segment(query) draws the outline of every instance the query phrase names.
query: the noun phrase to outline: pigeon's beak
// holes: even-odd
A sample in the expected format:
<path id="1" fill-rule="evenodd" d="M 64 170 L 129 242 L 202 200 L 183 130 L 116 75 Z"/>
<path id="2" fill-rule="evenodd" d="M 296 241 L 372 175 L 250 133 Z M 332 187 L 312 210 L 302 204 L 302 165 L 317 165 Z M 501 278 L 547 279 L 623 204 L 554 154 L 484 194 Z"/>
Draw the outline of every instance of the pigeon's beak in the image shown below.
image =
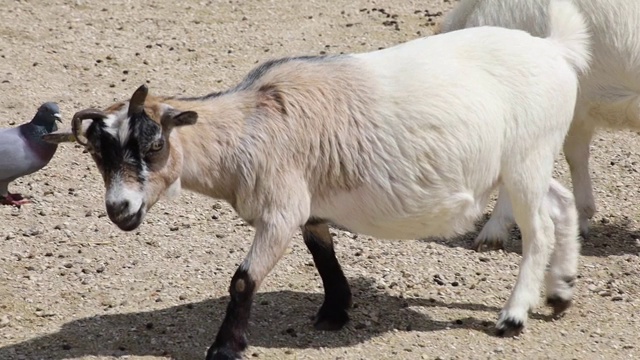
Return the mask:
<path id="1" fill-rule="evenodd" d="M 57 119 L 55 120 L 59 122 L 62 123 L 61 116 L 59 113 L 55 113 L 53 116 Z"/>

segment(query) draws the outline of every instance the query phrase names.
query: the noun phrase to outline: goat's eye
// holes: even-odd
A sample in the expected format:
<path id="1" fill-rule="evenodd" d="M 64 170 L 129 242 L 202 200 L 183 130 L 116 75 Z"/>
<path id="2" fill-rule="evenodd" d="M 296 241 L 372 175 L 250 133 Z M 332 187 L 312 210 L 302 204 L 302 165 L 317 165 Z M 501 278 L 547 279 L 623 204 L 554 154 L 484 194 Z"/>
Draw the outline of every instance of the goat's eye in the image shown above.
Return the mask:
<path id="1" fill-rule="evenodd" d="M 152 143 L 149 149 L 150 152 L 154 152 L 158 151 L 162 149 L 164 145 L 164 140 L 162 139 L 158 139 Z"/>

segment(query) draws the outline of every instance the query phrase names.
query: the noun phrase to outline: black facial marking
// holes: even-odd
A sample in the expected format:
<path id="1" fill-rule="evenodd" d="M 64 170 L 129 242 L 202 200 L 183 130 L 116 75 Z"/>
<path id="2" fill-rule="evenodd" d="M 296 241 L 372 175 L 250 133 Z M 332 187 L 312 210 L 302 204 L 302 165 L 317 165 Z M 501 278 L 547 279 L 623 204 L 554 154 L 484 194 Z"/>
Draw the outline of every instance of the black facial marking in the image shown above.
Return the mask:
<path id="1" fill-rule="evenodd" d="M 250 277 L 246 270 L 238 268 L 231 281 L 229 290 L 230 296 L 230 301 L 227 308 L 226 315 L 218 331 L 215 341 L 208 350 L 207 355 L 207 360 L 222 358 L 240 358 L 240 353 L 246 349 L 247 345 L 246 333 L 248 326 L 253 297 L 256 287 L 256 283 Z"/>
<path id="2" fill-rule="evenodd" d="M 335 255 L 332 238 L 328 229 L 328 225 L 319 219 L 312 218 L 305 225 L 303 231 L 303 238 L 306 245 L 312 255 L 315 265 L 321 277 L 325 291 L 325 298 L 323 303 L 316 316 L 315 328 L 321 330 L 339 330 L 350 320 L 346 310 L 351 306 L 352 298 L 350 287 L 347 280 Z"/>
<path id="3" fill-rule="evenodd" d="M 154 156 L 149 156 L 149 150 L 153 142 L 158 138 L 158 134 L 162 131 L 161 127 L 147 116 L 145 112 L 134 114 L 129 120 L 127 141 L 123 144 L 121 139 L 114 135 L 106 129 L 107 125 L 102 121 L 94 121 L 87 130 L 86 136 L 93 148 L 94 158 L 106 178 L 110 178 L 115 174 L 126 174 L 133 175 L 139 184 L 143 184 L 146 180 L 143 172 L 145 165 L 149 168 L 149 163 L 155 164 L 159 158 L 164 152 L 160 151 L 154 152 Z"/>

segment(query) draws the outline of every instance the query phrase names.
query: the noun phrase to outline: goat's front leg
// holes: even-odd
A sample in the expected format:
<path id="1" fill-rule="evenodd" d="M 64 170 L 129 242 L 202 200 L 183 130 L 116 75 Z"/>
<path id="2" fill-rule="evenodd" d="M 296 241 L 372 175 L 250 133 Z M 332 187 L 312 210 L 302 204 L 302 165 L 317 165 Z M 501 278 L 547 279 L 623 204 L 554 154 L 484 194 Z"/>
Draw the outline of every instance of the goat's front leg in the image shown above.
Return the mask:
<path id="1" fill-rule="evenodd" d="M 514 222 L 512 211 L 511 200 L 506 189 L 502 185 L 499 190 L 498 199 L 491 215 L 488 221 L 484 226 L 474 241 L 473 248 L 479 252 L 489 250 L 496 250 L 503 249 L 509 238 L 509 231 Z"/>
<path id="2" fill-rule="evenodd" d="M 309 220 L 305 225 L 302 230 L 304 241 L 313 258 L 316 267 L 321 277 L 325 293 L 325 298 L 323 303 L 317 314 L 314 326 L 319 330 L 339 330 L 350 320 L 346 310 L 352 306 L 352 294 L 347 280 L 335 255 L 332 237 L 327 224 L 321 221 Z"/>
<path id="3" fill-rule="evenodd" d="M 277 221 L 256 223 L 256 234 L 248 254 L 233 276 L 229 290 L 230 298 L 224 319 L 214 342 L 207 352 L 206 360 L 217 360 L 238 359 L 247 346 L 246 334 L 254 295 L 264 279 L 277 263 L 284 253 L 299 224 L 288 226 L 281 215 Z"/>

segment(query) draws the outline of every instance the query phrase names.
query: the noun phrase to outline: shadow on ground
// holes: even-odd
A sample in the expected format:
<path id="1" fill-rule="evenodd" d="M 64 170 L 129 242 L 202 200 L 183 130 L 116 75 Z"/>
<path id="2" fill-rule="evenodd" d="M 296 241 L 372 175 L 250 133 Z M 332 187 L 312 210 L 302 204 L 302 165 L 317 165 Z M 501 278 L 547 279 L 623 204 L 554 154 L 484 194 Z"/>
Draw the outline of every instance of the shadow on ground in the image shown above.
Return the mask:
<path id="1" fill-rule="evenodd" d="M 423 312 L 431 312 L 430 308 L 441 307 L 466 310 L 472 312 L 490 312 L 489 318 L 494 319 L 500 309 L 479 304 L 441 302 L 431 299 L 395 297 L 375 289 L 373 280 L 365 278 L 351 279 L 355 303 L 351 313 L 351 322 L 343 330 L 336 332 L 323 332 L 312 329 L 311 318 L 323 300 L 323 294 L 283 291 L 258 293 L 255 300 L 249 337 L 250 345 L 271 348 L 309 348 L 350 346 L 395 329 L 413 331 L 438 331 L 459 328 L 474 330 L 494 337 L 494 322 L 471 317 L 437 321 L 430 318 Z M 87 356 L 165 356 L 175 359 L 202 359 L 206 350 L 213 340 L 227 305 L 228 297 L 215 299 L 146 312 L 100 315 L 72 321 L 64 324 L 58 332 L 0 348 L 0 359 L 20 358 L 35 359 L 63 359 Z M 534 314 L 531 318 L 546 319 L 544 315 Z M 427 307 L 426 311 L 421 312 L 412 307 Z M 488 318 L 486 313 L 479 318 Z"/>
<path id="2" fill-rule="evenodd" d="M 592 220 L 590 226 L 590 231 L 588 239 L 582 241 L 582 256 L 589 256 L 605 257 L 613 255 L 640 254 L 640 249 L 636 239 L 640 239 L 640 231 L 632 230 L 630 225 L 630 221 L 608 222 L 596 221 Z M 488 220 L 489 216 L 485 215 L 481 220 L 476 223 L 476 231 L 449 240 L 437 239 L 424 239 L 421 241 L 433 242 L 450 247 L 458 247 L 471 249 L 475 238 Z M 517 226 L 514 226 L 510 231 L 509 241 L 504 247 L 504 252 L 511 252 L 521 254 L 521 235 Z"/>

